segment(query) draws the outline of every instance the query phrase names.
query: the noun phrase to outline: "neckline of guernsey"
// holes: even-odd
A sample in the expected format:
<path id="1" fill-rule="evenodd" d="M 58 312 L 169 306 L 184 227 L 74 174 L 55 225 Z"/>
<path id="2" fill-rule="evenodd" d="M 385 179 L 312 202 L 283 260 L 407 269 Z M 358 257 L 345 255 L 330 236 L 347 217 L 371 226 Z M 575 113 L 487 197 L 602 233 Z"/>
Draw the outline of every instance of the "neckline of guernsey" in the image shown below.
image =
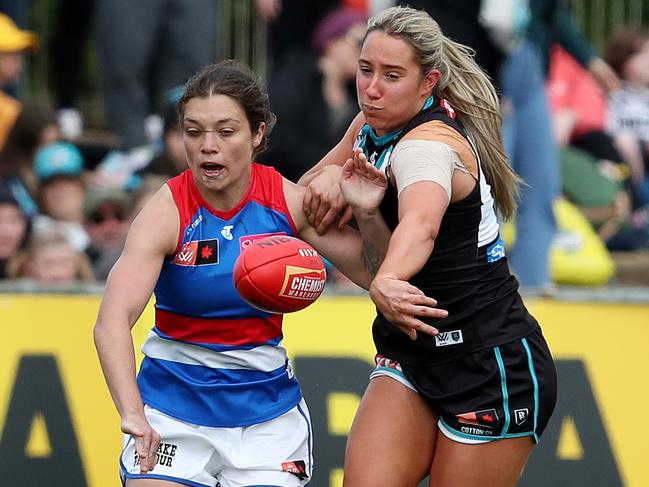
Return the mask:
<path id="1" fill-rule="evenodd" d="M 366 124 L 367 129 L 367 133 L 370 137 L 376 146 L 382 146 L 391 142 L 399 136 L 403 130 L 403 128 L 398 130 L 387 133 L 381 136 L 377 135 L 374 129 L 370 126 Z M 427 100 L 422 108 L 420 112 L 425 110 L 432 106 L 434 102 L 434 97 L 432 94 Z"/>

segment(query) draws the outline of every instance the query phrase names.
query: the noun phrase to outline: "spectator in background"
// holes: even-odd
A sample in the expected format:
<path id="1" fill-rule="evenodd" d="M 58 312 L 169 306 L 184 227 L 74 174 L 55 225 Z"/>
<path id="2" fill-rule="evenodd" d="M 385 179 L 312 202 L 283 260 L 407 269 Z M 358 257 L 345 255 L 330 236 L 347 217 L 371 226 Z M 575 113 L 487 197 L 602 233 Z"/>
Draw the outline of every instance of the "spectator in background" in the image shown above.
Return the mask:
<path id="1" fill-rule="evenodd" d="M 312 36 L 317 24 L 330 12 L 341 4 L 341 0 L 254 0 L 256 9 L 259 14 L 268 24 L 269 55 L 273 70 L 285 64 L 290 57 L 297 52 L 303 54 L 310 52 Z"/>
<path id="2" fill-rule="evenodd" d="M 98 185 L 115 186 L 133 185 L 132 174 L 149 163 L 153 155 L 145 129 L 145 121 L 149 115 L 156 112 L 158 94 L 185 83 L 189 76 L 205 65 L 213 61 L 216 55 L 216 25 L 217 21 L 216 0 L 98 0 L 96 21 L 97 25 L 97 41 L 108 120 L 111 131 L 119 138 L 120 151 L 108 155 L 98 167 L 93 182 Z"/>
<path id="3" fill-rule="evenodd" d="M 38 212 L 38 206 L 35 200 L 38 193 L 38 179 L 33 170 L 33 161 L 36 153 L 40 147 L 58 140 L 60 136 L 55 112 L 50 106 L 41 104 L 24 104 L 10 132 L 5 145 L 0 154 L 0 179 L 6 183 L 23 211 L 32 219 Z"/>
<path id="4" fill-rule="evenodd" d="M 82 252 L 89 246 L 90 239 L 83 225 L 84 220 L 85 184 L 82 178 L 83 174 L 83 159 L 81 153 L 74 145 L 64 142 L 58 142 L 44 146 L 37 152 L 34 163 L 34 170 L 40 184 L 39 195 L 40 206 L 42 214 L 37 217 L 34 222 L 34 233 L 43 233 L 54 228 L 60 229 L 66 236 L 74 250 Z"/>
<path id="5" fill-rule="evenodd" d="M 494 41 L 487 27 L 479 21 L 481 7 L 485 0 L 408 0 L 399 4 L 406 4 L 413 8 L 424 10 L 439 24 L 445 35 L 460 43 L 471 47 L 475 52 L 475 61 L 490 77 L 493 83 L 497 83 L 500 77 L 500 71 L 506 55 L 505 49 Z"/>
<path id="6" fill-rule="evenodd" d="M 65 139 L 74 140 L 80 136 L 83 130 L 83 122 L 79 111 L 75 105 L 82 90 L 82 84 L 84 72 L 84 54 L 90 37 L 96 0 L 57 0 L 56 5 L 56 18 L 49 41 L 48 51 L 49 55 L 49 79 L 53 92 L 60 128 Z"/>
<path id="7" fill-rule="evenodd" d="M 163 109 L 163 123 L 162 152 L 153 158 L 150 163 L 138 172 L 138 176 L 155 175 L 160 175 L 169 178 L 173 177 L 184 171 L 187 167 L 186 157 L 182 140 L 182 131 L 179 122 L 179 118 L 176 105 L 168 102 Z"/>
<path id="8" fill-rule="evenodd" d="M 598 157 L 604 159 L 608 158 L 613 162 L 621 162 L 621 157 L 612 146 L 612 139 L 605 133 L 606 115 L 606 94 L 588 70 L 581 65 L 562 47 L 556 45 L 552 48 L 547 81 L 547 88 L 551 110 L 553 118 L 556 139 L 560 146 L 574 145 L 594 155 L 602 155 L 606 149 L 606 157 Z"/>
<path id="9" fill-rule="evenodd" d="M 590 222 L 598 228 L 600 236 L 605 242 L 609 242 L 629 219 L 631 206 L 630 194 L 626 186 L 628 167 L 615 147 L 612 138 L 605 132 L 606 106 L 606 95 L 589 72 L 562 48 L 556 45 L 552 51 L 547 85 L 555 136 L 560 148 L 562 190 L 564 194 L 581 209 Z"/>
<path id="10" fill-rule="evenodd" d="M 278 123 L 274 129 L 270 151 L 261 157 L 261 161 L 274 166 L 287 178 L 295 182 L 340 139 L 358 111 L 354 82 L 356 75 L 361 41 L 365 31 L 366 17 L 356 10 L 345 8 L 339 8 L 328 15 L 318 24 L 314 32 L 312 42 L 313 50 L 308 53 L 294 53 L 289 56 L 291 60 L 275 71 L 269 89 L 271 107 L 278 117 Z"/>
<path id="11" fill-rule="evenodd" d="M 596 55 L 593 49 L 576 25 L 564 0 L 530 0 L 530 20 L 523 39 L 508 55 L 503 68 L 501 83 L 504 99 L 504 121 L 503 128 L 505 147 L 513 167 L 527 184 L 521 188 L 521 198 L 516 217 L 516 242 L 509 255 L 511 265 L 524 290 L 533 293 L 546 293 L 552 290 L 549 260 L 550 249 L 556 234 L 556 224 L 553 212 L 553 204 L 560 191 L 561 186 L 558 148 L 554 139 L 551 117 L 545 90 L 545 82 L 552 42 L 559 42 L 581 65 L 586 67 L 607 90 L 619 85 L 618 78 L 608 65 Z"/>
<path id="12" fill-rule="evenodd" d="M 19 79 L 23 69 L 23 53 L 36 47 L 37 40 L 35 35 L 31 32 L 19 29 L 11 18 L 4 14 L 0 13 L 0 149 L 4 144 L 7 136 L 20 111 L 20 104 L 16 99 L 4 92 L 2 88 L 15 82 Z"/>
<path id="13" fill-rule="evenodd" d="M 56 228 L 52 228 L 42 233 L 35 232 L 32 236 L 25 252 L 11 259 L 7 265 L 8 278 L 16 279 L 23 278 L 30 279 L 40 284 L 47 285 L 64 285 L 79 282 L 89 283 L 94 281 L 90 264 L 85 254 L 76 250 L 71 246 L 65 233 Z"/>
<path id="14" fill-rule="evenodd" d="M 95 278 L 100 281 L 105 281 L 112 267 L 118 258 L 122 251 L 131 221 L 131 197 L 121 189 L 97 189 L 86 194 L 85 215 L 85 228 L 90 238 L 90 244 L 86 251 L 92 265 Z"/>
<path id="15" fill-rule="evenodd" d="M 623 80 L 623 86 L 610 94 L 608 102 L 609 111 L 608 128 L 615 139 L 616 145 L 631 167 L 631 175 L 635 190 L 636 206 L 647 207 L 638 217 L 649 220 L 649 182 L 647 176 L 649 169 L 649 31 L 644 28 L 623 28 L 614 35 L 607 48 L 605 56 L 607 60 Z"/>
<path id="16" fill-rule="evenodd" d="M 143 177 L 140 185 L 137 190 L 133 195 L 133 201 L 131 214 L 133 219 L 137 216 L 148 201 L 162 186 L 164 186 L 168 178 L 161 175 L 150 174 Z"/>
<path id="17" fill-rule="evenodd" d="M 26 243 L 30 228 L 28 216 L 23 212 L 7 186 L 0 182 L 0 279 L 6 279 L 6 265 L 8 261 L 20 252 Z"/>

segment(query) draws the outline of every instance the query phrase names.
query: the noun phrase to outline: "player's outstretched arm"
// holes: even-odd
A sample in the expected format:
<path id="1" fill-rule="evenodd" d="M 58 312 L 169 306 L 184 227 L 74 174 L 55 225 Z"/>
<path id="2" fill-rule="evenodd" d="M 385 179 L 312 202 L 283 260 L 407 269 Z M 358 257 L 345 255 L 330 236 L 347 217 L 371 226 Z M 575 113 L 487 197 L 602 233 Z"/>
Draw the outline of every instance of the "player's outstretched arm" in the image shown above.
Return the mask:
<path id="1" fill-rule="evenodd" d="M 370 287 L 370 296 L 384 316 L 414 340 L 418 331 L 433 335 L 438 332 L 435 328 L 423 322 L 420 318 L 444 318 L 449 314 L 444 310 L 438 309 L 436 300 L 426 296 L 422 291 L 408 283 L 409 279 L 422 269 L 432 252 L 441 221 L 448 205 L 448 197 L 443 188 L 438 183 L 427 181 L 419 181 L 405 188 L 399 196 L 399 222 L 391 237 L 387 253 Z"/>
<path id="2" fill-rule="evenodd" d="M 338 269 L 355 283 L 367 290 L 371 281 L 372 275 L 364 259 L 363 241 L 359 231 L 346 226 L 342 228 L 331 227 L 326 233 L 321 235 L 309 224 L 305 215 L 302 210 L 301 204 L 305 188 L 285 180 L 284 185 L 286 199 L 293 218 L 298 229 L 298 236 L 312 245 L 321 255 L 325 257 Z M 386 236 L 382 240 L 387 242 L 389 235 L 387 227 L 378 212 L 369 213 L 363 217 L 369 226 L 372 221 L 386 232 Z M 384 189 L 380 189 L 381 195 Z"/>
<path id="3" fill-rule="evenodd" d="M 151 200 L 132 223 L 124 250 L 109 275 L 94 331 L 95 343 L 105 378 L 114 402 L 122 419 L 122 431 L 133 436 L 136 442 L 136 448 L 141 459 L 141 472 L 145 473 L 155 465 L 156 453 L 160 438 L 145 419 L 143 405 L 136 381 L 135 360 L 131 330 L 150 299 L 165 256 L 173 252 L 178 238 L 179 218 L 169 188 L 165 185 Z"/>

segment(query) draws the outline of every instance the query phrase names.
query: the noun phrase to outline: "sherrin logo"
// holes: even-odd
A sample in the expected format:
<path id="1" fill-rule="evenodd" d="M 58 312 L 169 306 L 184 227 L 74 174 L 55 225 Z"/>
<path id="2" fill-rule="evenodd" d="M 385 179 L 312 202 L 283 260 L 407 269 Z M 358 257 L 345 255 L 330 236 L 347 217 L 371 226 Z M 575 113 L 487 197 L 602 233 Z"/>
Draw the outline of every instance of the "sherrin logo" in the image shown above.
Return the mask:
<path id="1" fill-rule="evenodd" d="M 244 236 L 239 238 L 240 245 L 240 249 L 242 250 L 248 247 L 258 241 L 267 237 L 274 236 L 285 236 L 287 232 L 276 232 L 272 233 L 257 234 Z"/>
<path id="2" fill-rule="evenodd" d="M 326 271 L 293 266 L 286 266 L 285 271 L 285 277 L 279 295 L 298 299 L 313 300 L 317 298 L 323 292 L 326 282 Z"/>

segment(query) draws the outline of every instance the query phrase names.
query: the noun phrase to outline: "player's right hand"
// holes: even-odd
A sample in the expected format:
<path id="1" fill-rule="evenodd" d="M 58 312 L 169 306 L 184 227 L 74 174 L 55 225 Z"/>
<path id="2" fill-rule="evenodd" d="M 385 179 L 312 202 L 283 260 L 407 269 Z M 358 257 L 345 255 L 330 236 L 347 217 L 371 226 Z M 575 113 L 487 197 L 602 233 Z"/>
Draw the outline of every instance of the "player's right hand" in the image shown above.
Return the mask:
<path id="1" fill-rule="evenodd" d="M 127 416 L 122 419 L 121 428 L 123 433 L 131 435 L 135 441 L 135 448 L 140 460 L 140 473 L 145 474 L 152 470 L 156 464 L 157 460 L 157 452 L 160 442 L 160 436 L 151 426 L 142 414 Z"/>
<path id="2" fill-rule="evenodd" d="M 344 209 L 346 210 L 339 220 L 339 226 L 346 224 L 351 218 L 352 215 L 348 208 L 341 191 L 340 186 L 342 167 L 334 164 L 323 167 L 319 174 L 311 180 L 306 189 L 303 202 L 303 210 L 310 225 L 314 227 L 319 234 L 325 233 L 329 228 L 339 217 L 339 213 Z"/>
<path id="3" fill-rule="evenodd" d="M 417 331 L 434 336 L 438 334 L 438 330 L 418 318 L 433 318 L 442 319 L 448 317 L 448 311 L 437 308 L 437 301 L 431 297 L 427 297 L 421 290 L 405 281 L 400 279 L 393 273 L 383 273 L 376 276 L 372 282 L 369 291 L 372 301 L 385 317 L 389 321 L 412 339 L 417 340 Z"/>

